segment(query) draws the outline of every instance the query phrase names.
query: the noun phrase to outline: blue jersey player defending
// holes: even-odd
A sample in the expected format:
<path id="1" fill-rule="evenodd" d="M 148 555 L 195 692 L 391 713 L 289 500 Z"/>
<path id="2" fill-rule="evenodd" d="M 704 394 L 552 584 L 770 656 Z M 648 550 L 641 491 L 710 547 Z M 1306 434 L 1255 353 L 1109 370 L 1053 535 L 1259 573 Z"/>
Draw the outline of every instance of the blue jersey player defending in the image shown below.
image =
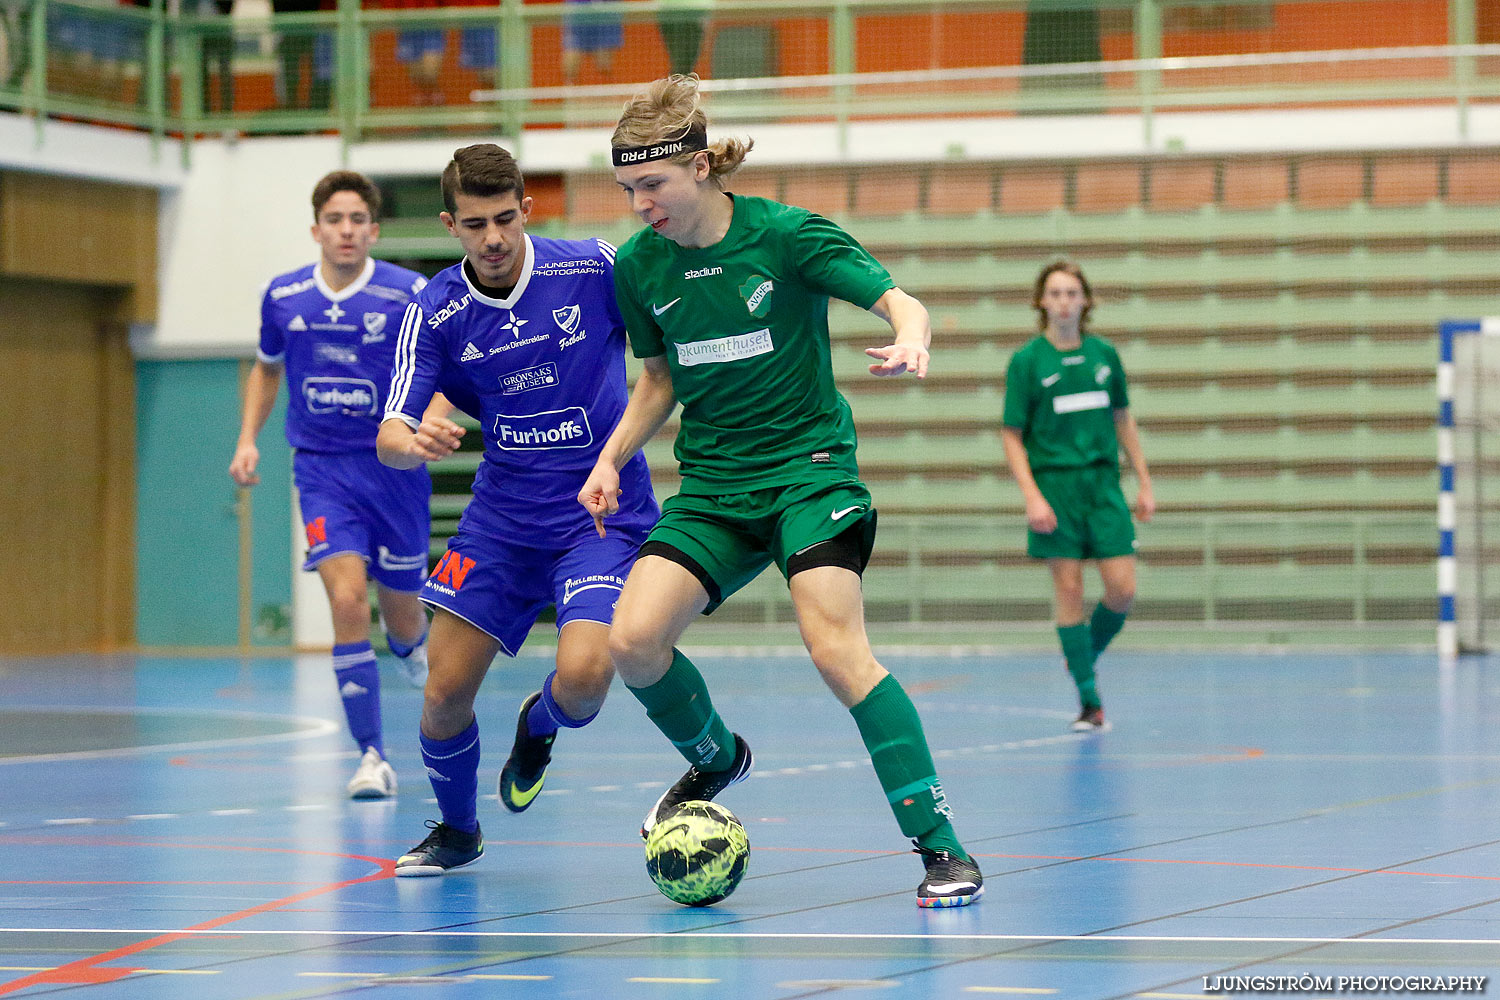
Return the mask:
<path id="1" fill-rule="evenodd" d="M 419 742 L 442 816 L 425 840 L 395 862 L 397 876 L 433 876 L 473 862 L 484 853 L 476 803 L 480 742 L 473 701 L 496 653 L 516 654 L 541 610 L 553 604 L 559 631 L 555 670 L 521 706 L 512 751 L 500 773 L 498 798 L 512 813 L 526 810 L 541 789 L 557 729 L 584 727 L 601 709 L 614 673 L 606 642 L 614 607 L 638 548 L 659 513 L 641 456 L 623 468 L 622 529 L 602 539 L 575 499 L 626 404 L 625 330 L 612 293 L 614 248 L 604 241 L 532 238 L 524 232 L 531 206 L 520 169 L 508 152 L 491 143 L 460 148 L 442 175 L 443 221 L 464 249 L 466 259 L 438 274 L 408 309 L 402 324 L 388 407 L 377 445 L 382 462 L 409 469 L 451 455 L 464 432 L 458 424 L 423 412 L 438 389 L 481 422 L 485 448 L 470 502 L 447 551 L 425 584 L 421 598 L 435 609 Z"/>
<path id="2" fill-rule="evenodd" d="M 350 730 L 363 756 L 347 790 L 353 798 L 386 798 L 396 792 L 396 775 L 384 757 L 378 668 L 370 640 L 368 576 L 374 577 L 388 643 L 408 681 L 420 687 L 425 679 L 427 618 L 417 597 L 425 573 L 430 527 L 430 479 L 424 469 L 401 472 L 382 466 L 374 451 L 401 315 L 426 280 L 421 274 L 368 257 L 378 233 L 379 190 L 370 180 L 355 172 L 337 170 L 321 179 L 313 191 L 313 238 L 321 248 L 320 261 L 272 279 L 262 299 L 258 357 L 247 381 L 239 438 L 228 473 L 242 488 L 258 483 L 256 438 L 273 407 L 284 368 L 290 393 L 286 427 L 308 547 L 304 570 L 319 572 L 331 604 L 334 636 L 333 664 Z M 450 412 L 446 400 L 438 400 L 433 412 Z"/>

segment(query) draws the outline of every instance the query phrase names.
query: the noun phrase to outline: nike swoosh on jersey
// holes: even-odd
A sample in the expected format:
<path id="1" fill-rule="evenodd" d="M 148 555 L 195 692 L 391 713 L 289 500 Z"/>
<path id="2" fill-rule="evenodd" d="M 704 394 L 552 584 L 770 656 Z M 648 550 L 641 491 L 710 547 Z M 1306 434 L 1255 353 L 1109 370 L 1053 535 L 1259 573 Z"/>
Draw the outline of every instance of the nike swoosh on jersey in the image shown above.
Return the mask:
<path id="1" fill-rule="evenodd" d="M 1043 379 L 1041 384 L 1045 387 L 1049 387 L 1057 381 L 1060 377 L 1060 373 L 1055 373 Z"/>
<path id="2" fill-rule="evenodd" d="M 679 297 L 660 307 L 652 305 L 653 314 L 658 317 L 674 306 L 677 302 L 681 301 Z"/>
<path id="3" fill-rule="evenodd" d="M 850 513 L 862 509 L 862 505 L 856 505 L 840 510 L 836 510 L 832 512 L 831 519 L 837 521 Z"/>
<path id="4" fill-rule="evenodd" d="M 525 807 L 533 800 L 543 787 L 545 775 L 540 779 L 529 789 L 523 790 L 513 784 L 510 797 L 512 803 L 519 807 Z"/>

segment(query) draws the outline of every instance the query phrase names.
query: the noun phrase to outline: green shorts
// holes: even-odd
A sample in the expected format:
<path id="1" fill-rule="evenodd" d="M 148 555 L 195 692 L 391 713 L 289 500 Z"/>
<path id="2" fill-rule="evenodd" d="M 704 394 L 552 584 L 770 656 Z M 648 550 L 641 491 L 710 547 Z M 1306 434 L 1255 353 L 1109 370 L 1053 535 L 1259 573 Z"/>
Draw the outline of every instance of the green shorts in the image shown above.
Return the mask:
<path id="1" fill-rule="evenodd" d="M 801 483 L 736 494 L 714 495 L 678 494 L 662 504 L 662 515 L 641 550 L 641 555 L 656 554 L 675 559 L 699 577 L 709 595 L 708 614 L 774 562 L 784 577 L 813 565 L 844 565 L 860 573 L 873 550 L 876 517 L 870 492 L 862 482 L 857 481 Z M 813 547 L 843 536 L 853 528 L 843 558 L 814 559 L 810 564 L 799 564 L 797 557 Z"/>
<path id="2" fill-rule="evenodd" d="M 1136 539 L 1131 513 L 1121 490 L 1118 470 L 1114 466 L 1098 465 L 1080 469 L 1034 471 L 1037 485 L 1056 514 L 1058 526 L 1051 534 L 1041 534 L 1028 529 L 1027 554 L 1034 558 L 1102 559 L 1135 555 Z"/>

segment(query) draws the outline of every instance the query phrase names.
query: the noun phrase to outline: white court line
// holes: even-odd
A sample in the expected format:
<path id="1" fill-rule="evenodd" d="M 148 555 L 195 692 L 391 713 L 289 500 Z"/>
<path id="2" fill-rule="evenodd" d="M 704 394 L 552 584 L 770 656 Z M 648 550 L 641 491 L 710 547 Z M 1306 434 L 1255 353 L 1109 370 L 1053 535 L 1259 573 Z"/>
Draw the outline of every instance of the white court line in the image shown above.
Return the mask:
<path id="1" fill-rule="evenodd" d="M 208 750 L 294 740 L 310 739 L 339 732 L 342 726 L 327 719 L 226 711 L 194 712 L 195 717 L 206 716 L 225 719 L 290 722 L 303 727 L 292 732 L 185 742 L 169 744 L 152 744 L 103 750 L 75 751 L 7 757 L 0 757 L 0 765 L 8 765 L 98 759 L 154 753 Z M 134 708 L 123 710 L 68 706 L 32 706 L 39 710 L 100 715 L 184 715 L 183 710 L 160 708 Z M 16 711 L 24 710 L 27 706 L 15 706 Z"/>
<path id="2" fill-rule="evenodd" d="M 1095 934 L 1087 935 L 804 932 L 681 931 L 673 932 L 627 931 L 620 932 L 403 930 L 381 929 L 349 930 L 285 929 L 228 930 L 222 928 L 202 930 L 185 929 L 57 928 L 0 927 L 0 934 L 109 934 L 237 937 L 272 936 L 467 938 L 484 939 L 578 938 L 583 939 L 662 939 L 695 938 L 764 940 L 860 940 L 1110 942 L 1163 943 L 1226 943 L 1392 945 L 1500 945 L 1500 939 L 1412 938 L 1375 937 L 1207 936 Z"/>

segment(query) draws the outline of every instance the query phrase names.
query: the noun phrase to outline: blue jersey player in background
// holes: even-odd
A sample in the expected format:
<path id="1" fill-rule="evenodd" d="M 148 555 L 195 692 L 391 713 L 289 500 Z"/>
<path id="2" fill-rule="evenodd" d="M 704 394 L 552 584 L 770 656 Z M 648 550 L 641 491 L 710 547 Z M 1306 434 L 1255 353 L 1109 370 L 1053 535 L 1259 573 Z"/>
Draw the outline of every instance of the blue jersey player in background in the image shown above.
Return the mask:
<path id="1" fill-rule="evenodd" d="M 303 570 L 319 572 L 331 604 L 334 636 L 333 665 L 349 726 L 362 758 L 346 789 L 353 798 L 386 798 L 396 793 L 396 775 L 384 757 L 378 664 L 370 640 L 369 576 L 374 578 L 388 643 L 408 681 L 420 688 L 427 674 L 425 642 L 428 621 L 417 596 L 427 569 L 431 483 L 425 469 L 396 471 L 379 463 L 374 448 L 402 315 L 426 279 L 418 273 L 370 258 L 369 249 L 378 237 L 379 190 L 369 179 L 352 171 L 334 171 L 314 187 L 312 236 L 321 248 L 319 261 L 272 279 L 263 297 L 258 355 L 246 385 L 239 440 L 228 473 L 243 488 L 258 483 L 256 439 L 271 411 L 284 369 L 290 392 L 286 428 L 308 548 Z M 433 410 L 446 414 L 452 408 L 440 397 Z"/>
<path id="2" fill-rule="evenodd" d="M 640 544 L 659 514 L 642 456 L 622 468 L 621 529 L 602 539 L 575 498 L 627 401 L 624 325 L 613 299 L 613 247 L 604 241 L 531 238 L 524 230 L 532 203 L 512 154 L 491 143 L 460 148 L 442 175 L 443 221 L 464 249 L 466 259 L 438 274 L 409 307 L 402 324 L 388 406 L 377 444 L 381 460 L 397 468 L 416 468 L 454 453 L 465 430 L 450 420 L 423 412 L 438 389 L 480 421 L 485 447 L 470 501 L 454 538 L 423 589 L 422 599 L 435 609 L 419 742 L 442 816 L 424 841 L 396 861 L 397 876 L 431 876 L 472 863 L 484 852 L 476 808 L 480 737 L 473 706 L 479 687 L 496 653 L 516 654 L 542 609 L 553 605 L 559 630 L 555 669 L 521 707 L 512 751 L 499 776 L 498 799 L 511 812 L 525 811 L 541 789 L 557 730 L 584 726 L 598 714 L 614 675 L 606 640 L 616 601 Z"/>

